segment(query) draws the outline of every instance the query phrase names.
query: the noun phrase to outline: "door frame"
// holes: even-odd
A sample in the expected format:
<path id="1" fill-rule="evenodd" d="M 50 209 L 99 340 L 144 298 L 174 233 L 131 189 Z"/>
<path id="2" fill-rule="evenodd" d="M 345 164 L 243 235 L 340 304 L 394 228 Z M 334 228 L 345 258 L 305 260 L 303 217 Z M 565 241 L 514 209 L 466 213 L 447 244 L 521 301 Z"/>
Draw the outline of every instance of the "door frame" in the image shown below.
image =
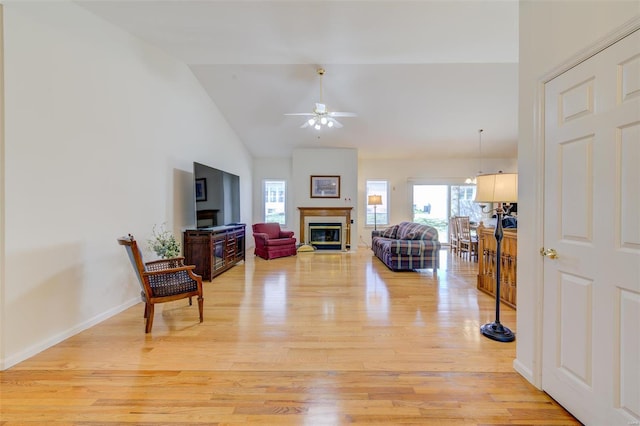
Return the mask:
<path id="1" fill-rule="evenodd" d="M 544 158 L 545 136 L 545 85 L 560 75 L 599 53 L 634 32 L 640 30 L 640 15 L 626 22 L 623 26 L 611 32 L 549 71 L 538 79 L 535 97 L 536 106 L 535 108 L 533 141 L 535 146 L 536 156 L 535 173 L 536 181 L 534 198 L 536 202 L 535 220 L 532 224 L 535 238 L 534 244 L 540 249 L 544 244 L 544 189 L 545 163 Z M 534 287 L 534 344 L 532 382 L 537 388 L 542 389 L 543 320 L 544 280 L 544 266 L 543 257 L 539 255 L 536 259 L 534 271 L 535 275 L 532 280 Z M 513 367 L 524 376 L 529 377 L 527 370 L 518 364 L 516 359 Z"/>

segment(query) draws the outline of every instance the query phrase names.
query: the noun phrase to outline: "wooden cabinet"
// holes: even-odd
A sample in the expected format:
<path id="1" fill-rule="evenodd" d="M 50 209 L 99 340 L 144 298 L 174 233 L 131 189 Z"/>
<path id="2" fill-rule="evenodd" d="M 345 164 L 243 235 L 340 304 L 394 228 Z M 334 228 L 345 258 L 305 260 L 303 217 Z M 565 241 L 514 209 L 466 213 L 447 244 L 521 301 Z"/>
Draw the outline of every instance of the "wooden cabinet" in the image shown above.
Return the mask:
<path id="1" fill-rule="evenodd" d="M 504 229 L 501 250 L 501 258 L 500 299 L 506 304 L 514 308 L 516 307 L 516 293 L 517 287 L 516 283 L 517 261 L 517 229 Z M 478 289 L 495 297 L 496 248 L 495 229 L 484 227 L 482 222 L 477 229 L 478 237 L 478 268 L 477 287 Z"/>
<path id="2" fill-rule="evenodd" d="M 245 261 L 245 244 L 246 236 L 244 224 L 214 227 L 205 229 L 189 230 L 184 231 L 184 248 L 185 264 L 196 265 L 195 272 L 204 278 L 202 279 L 211 281 L 214 277 L 229 269 L 241 261 Z"/>

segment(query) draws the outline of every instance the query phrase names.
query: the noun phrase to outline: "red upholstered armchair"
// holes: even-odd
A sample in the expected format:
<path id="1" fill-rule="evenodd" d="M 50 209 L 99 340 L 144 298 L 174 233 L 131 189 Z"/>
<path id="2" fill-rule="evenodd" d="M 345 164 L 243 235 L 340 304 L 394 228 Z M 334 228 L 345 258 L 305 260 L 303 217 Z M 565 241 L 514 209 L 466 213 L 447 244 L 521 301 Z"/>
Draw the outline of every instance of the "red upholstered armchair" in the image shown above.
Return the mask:
<path id="1" fill-rule="evenodd" d="M 296 239 L 293 238 L 294 232 L 290 231 L 281 231 L 279 223 L 258 223 L 252 225 L 255 242 L 255 255 L 267 259 L 296 255 L 297 251 L 296 246 Z"/>

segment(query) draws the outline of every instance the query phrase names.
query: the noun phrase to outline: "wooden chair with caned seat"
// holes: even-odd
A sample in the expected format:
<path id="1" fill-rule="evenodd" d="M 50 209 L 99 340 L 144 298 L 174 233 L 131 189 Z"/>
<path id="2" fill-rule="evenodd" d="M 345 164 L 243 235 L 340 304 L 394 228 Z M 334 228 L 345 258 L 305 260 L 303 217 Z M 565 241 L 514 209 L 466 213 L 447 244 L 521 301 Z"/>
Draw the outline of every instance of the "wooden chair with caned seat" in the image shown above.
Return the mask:
<path id="1" fill-rule="evenodd" d="M 203 295 L 202 278 L 193 272 L 194 265 L 184 266 L 184 257 L 180 257 L 144 262 L 140 250 L 134 237 L 130 234 L 125 237 L 118 238 L 118 243 L 126 248 L 128 255 L 141 287 L 141 297 L 145 305 L 144 316 L 146 320 L 145 333 L 149 333 L 152 329 L 154 313 L 154 304 L 168 302 L 186 298 L 190 299 L 188 304 L 192 306 L 192 297 L 196 296 L 198 301 L 199 319 L 203 323 Z"/>
<path id="2" fill-rule="evenodd" d="M 470 220 L 468 216 L 458 216 L 456 218 L 458 234 L 458 240 L 459 254 L 462 256 L 466 256 L 469 260 L 473 259 L 477 259 L 478 241 L 477 236 L 471 236 Z"/>
<path id="3" fill-rule="evenodd" d="M 459 254 L 459 239 L 458 232 L 457 217 L 450 217 L 449 226 L 449 236 L 450 250 L 452 253 Z"/>

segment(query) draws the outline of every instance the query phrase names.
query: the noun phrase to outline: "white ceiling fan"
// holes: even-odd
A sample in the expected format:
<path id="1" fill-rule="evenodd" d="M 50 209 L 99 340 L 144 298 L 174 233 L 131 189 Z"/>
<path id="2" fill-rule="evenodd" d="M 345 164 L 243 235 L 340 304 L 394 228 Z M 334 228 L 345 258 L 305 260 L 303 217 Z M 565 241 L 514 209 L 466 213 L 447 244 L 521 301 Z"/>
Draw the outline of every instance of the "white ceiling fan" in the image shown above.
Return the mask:
<path id="1" fill-rule="evenodd" d="M 350 112 L 337 112 L 329 111 L 323 101 L 322 82 L 322 78 L 325 73 L 324 68 L 320 68 L 316 71 L 320 78 L 320 101 L 316 103 L 312 112 L 306 113 L 289 113 L 283 114 L 289 116 L 307 116 L 310 118 L 305 123 L 300 126 L 301 128 L 312 127 L 317 130 L 319 130 L 323 127 L 334 128 L 340 128 L 344 126 L 334 117 L 356 117 L 357 114 Z"/>

